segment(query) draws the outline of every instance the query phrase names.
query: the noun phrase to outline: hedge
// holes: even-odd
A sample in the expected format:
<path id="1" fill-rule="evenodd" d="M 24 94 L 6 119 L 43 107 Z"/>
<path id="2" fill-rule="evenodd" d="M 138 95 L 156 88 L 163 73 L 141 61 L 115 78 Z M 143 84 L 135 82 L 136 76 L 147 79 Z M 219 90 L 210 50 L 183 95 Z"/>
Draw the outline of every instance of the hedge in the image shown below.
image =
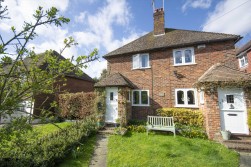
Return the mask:
<path id="1" fill-rule="evenodd" d="M 58 102 L 59 108 L 61 112 L 60 113 L 61 117 L 68 119 L 82 119 L 92 114 L 94 114 L 95 110 L 94 109 L 95 100 L 96 96 L 95 93 L 89 93 L 79 92 L 81 93 L 76 93 L 60 94 L 58 100 Z"/>
<path id="2" fill-rule="evenodd" d="M 0 166 L 11 167 L 27 167 L 54 166 L 63 158 L 68 154 L 78 145 L 84 140 L 84 138 L 89 136 L 89 135 L 97 130 L 96 123 L 96 118 L 94 115 L 83 120 L 76 122 L 69 126 L 61 130 L 46 136 L 37 140 L 36 142 L 30 143 L 22 147 L 26 149 L 9 150 L 4 152 L 0 152 Z"/>
<path id="3" fill-rule="evenodd" d="M 186 125 L 198 127 L 203 127 L 204 123 L 204 120 L 202 112 L 199 110 L 194 110 L 182 108 L 159 108 L 161 109 L 157 109 L 157 115 L 161 116 L 170 117 L 174 116 L 174 122 L 177 123 L 184 125 Z"/>

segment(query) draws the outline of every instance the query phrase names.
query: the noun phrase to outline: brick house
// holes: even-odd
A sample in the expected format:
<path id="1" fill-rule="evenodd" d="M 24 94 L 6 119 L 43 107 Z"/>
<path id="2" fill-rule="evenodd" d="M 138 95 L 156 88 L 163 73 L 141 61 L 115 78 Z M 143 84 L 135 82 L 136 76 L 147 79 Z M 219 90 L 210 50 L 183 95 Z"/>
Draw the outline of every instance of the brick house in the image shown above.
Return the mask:
<path id="1" fill-rule="evenodd" d="M 251 73 L 251 64 L 250 66 L 251 62 L 251 41 L 250 41 L 242 47 L 237 51 L 237 56 L 239 63 L 239 67 L 241 71 L 245 71 L 249 73 Z"/>
<path id="2" fill-rule="evenodd" d="M 107 67 L 108 75 L 106 79 L 101 81 L 94 86 L 106 88 L 106 121 L 114 123 L 117 118 L 122 116 L 120 110 L 121 108 L 120 99 L 126 99 L 128 104 L 126 110 L 128 110 L 127 118 L 132 119 L 146 119 L 147 115 L 155 115 L 156 109 L 163 107 L 180 107 L 185 108 L 200 109 L 206 112 L 210 112 L 207 108 L 212 95 L 209 96 L 207 92 L 204 88 L 195 87 L 195 85 L 202 76 L 213 66 L 218 63 L 222 63 L 230 68 L 235 67 L 237 63 L 235 55 L 235 43 L 241 39 L 240 35 L 236 35 L 217 33 L 165 28 L 164 15 L 164 9 L 156 9 L 153 15 L 154 21 L 154 30 L 139 38 L 109 53 L 104 56 L 108 63 Z M 207 128 L 207 132 L 210 138 L 214 138 L 214 135 L 223 127 L 219 120 L 213 121 L 218 118 L 218 114 L 216 117 L 212 114 L 205 114 L 207 124 L 205 125 L 208 127 L 212 124 L 216 123 L 216 128 Z M 122 77 L 127 84 L 122 85 L 112 77 L 115 75 Z M 120 93 L 124 88 L 127 92 L 124 96 Z M 247 134 L 247 126 L 245 121 L 245 131 L 242 132 Z M 219 114 L 218 102 L 215 107 Z M 249 76 L 244 78 L 249 80 Z M 244 75 L 243 72 L 239 72 Z"/>
<path id="3" fill-rule="evenodd" d="M 20 110 L 24 110 L 28 113 L 32 113 L 34 117 L 36 117 L 40 115 L 42 109 L 49 110 L 53 112 L 54 112 L 54 108 L 53 107 L 52 109 L 50 104 L 54 101 L 57 100 L 57 94 L 63 93 L 66 92 L 72 93 L 81 92 L 93 92 L 94 90 L 94 81 L 91 77 L 84 73 L 80 76 L 73 72 L 69 73 L 66 73 L 64 77 L 66 81 L 59 81 L 58 79 L 58 82 L 54 83 L 54 87 L 58 89 L 58 93 L 57 91 L 56 94 L 40 94 L 35 96 L 34 98 L 34 102 L 28 101 L 23 102 Z M 38 65 L 41 69 L 45 70 L 47 63 L 43 61 L 43 58 L 44 54 L 39 54 L 41 61 L 38 61 Z M 65 58 L 61 55 L 55 51 L 51 53 L 58 58 L 60 60 L 64 60 Z M 8 117 L 3 117 L 0 119 L 0 123 L 8 122 L 10 118 L 7 116 Z M 25 116 L 29 116 L 29 114 L 22 113 L 18 112 L 15 112 L 14 116 L 18 116 L 22 115 Z M 27 65 L 27 67 L 30 62 L 30 60 L 26 58 L 24 61 Z"/>

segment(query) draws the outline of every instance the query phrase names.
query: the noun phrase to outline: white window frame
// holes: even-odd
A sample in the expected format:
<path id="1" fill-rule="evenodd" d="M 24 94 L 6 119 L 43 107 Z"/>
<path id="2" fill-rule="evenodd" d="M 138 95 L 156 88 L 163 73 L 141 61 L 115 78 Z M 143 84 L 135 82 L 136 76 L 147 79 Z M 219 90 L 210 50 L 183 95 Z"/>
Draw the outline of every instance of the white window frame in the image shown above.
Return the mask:
<path id="1" fill-rule="evenodd" d="M 149 106 L 150 102 L 149 94 L 149 90 L 132 90 L 132 93 L 131 96 L 132 94 L 131 99 L 132 106 Z M 141 104 L 142 100 L 141 102 L 141 93 L 142 91 L 146 91 L 147 92 L 148 100 L 148 104 Z M 137 91 L 139 92 L 139 104 L 134 104 L 134 97 L 133 96 L 134 92 L 138 92 Z"/>
<path id="2" fill-rule="evenodd" d="M 199 97 L 200 95 L 200 104 L 204 104 L 204 90 L 200 90 Z"/>
<path id="3" fill-rule="evenodd" d="M 150 57 L 148 53 L 143 53 L 141 54 L 137 54 L 132 56 L 132 69 L 144 69 L 151 68 L 150 65 Z M 142 67 L 142 65 L 141 61 L 143 60 L 140 58 L 146 55 L 148 58 L 148 66 L 146 67 Z M 137 66 L 135 67 L 134 68 L 134 63 L 137 63 Z M 135 60 L 136 59 L 138 60 Z M 136 61 L 138 62 L 135 62 Z"/>
<path id="4" fill-rule="evenodd" d="M 198 97 L 197 92 L 197 90 L 192 88 L 179 88 L 175 89 L 175 107 L 181 107 L 194 108 L 198 108 L 198 100 L 197 95 Z M 188 104 L 187 96 L 187 92 L 190 91 L 192 91 L 190 90 L 194 91 L 195 104 L 193 105 Z M 179 91 L 183 91 L 184 93 L 184 104 L 178 104 L 178 99 L 177 92 Z"/>
<path id="5" fill-rule="evenodd" d="M 244 68 L 248 66 L 248 60 L 247 53 L 246 53 L 242 54 L 242 55 L 238 57 L 239 61 L 239 66 L 240 68 Z M 241 62 L 243 60 L 245 63 L 243 66 Z"/>
<path id="6" fill-rule="evenodd" d="M 186 48 L 174 49 L 173 52 L 173 60 L 174 66 L 190 65 L 197 64 L 195 63 L 195 59 L 194 48 L 193 47 L 188 47 L 190 48 Z M 187 50 L 191 50 L 192 57 L 192 61 L 189 63 L 185 63 L 185 51 Z M 177 51 L 180 51 L 182 56 L 182 63 L 176 63 L 175 54 Z"/>

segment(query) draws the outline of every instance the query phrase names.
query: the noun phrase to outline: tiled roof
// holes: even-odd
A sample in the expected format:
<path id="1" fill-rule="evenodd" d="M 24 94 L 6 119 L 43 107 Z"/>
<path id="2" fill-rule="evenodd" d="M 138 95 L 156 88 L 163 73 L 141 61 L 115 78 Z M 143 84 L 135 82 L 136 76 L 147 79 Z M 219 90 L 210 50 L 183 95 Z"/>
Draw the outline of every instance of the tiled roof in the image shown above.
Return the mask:
<path id="1" fill-rule="evenodd" d="M 104 58 L 106 57 L 124 54 L 129 53 L 134 53 L 148 51 L 156 49 L 175 47 L 184 47 L 195 44 L 202 44 L 211 42 L 222 41 L 232 40 L 236 42 L 242 38 L 238 35 L 235 35 L 219 33 L 208 32 L 194 31 L 189 30 L 169 29 L 165 29 L 165 35 L 155 36 L 154 37 L 153 32 L 151 32 L 125 45 L 105 55 Z"/>
<path id="2" fill-rule="evenodd" d="M 102 87 L 113 86 L 117 86 L 115 87 L 120 86 L 134 88 L 134 86 L 129 79 L 128 79 L 121 74 L 119 73 L 115 73 L 110 75 L 109 75 L 105 78 L 100 81 L 93 86 L 96 87 Z"/>
<path id="3" fill-rule="evenodd" d="M 251 40 L 243 46 L 237 51 L 237 55 L 242 54 L 240 53 L 244 52 L 248 50 L 251 50 Z"/>
<path id="4" fill-rule="evenodd" d="M 225 64 L 218 63 L 214 65 L 209 69 L 198 79 L 198 83 L 213 82 L 234 82 L 247 81 L 251 81 L 251 74 L 241 71 L 236 68 L 232 68 L 225 65 Z"/>
<path id="5" fill-rule="evenodd" d="M 71 77 L 87 81 L 92 82 L 94 82 L 94 80 L 89 76 L 83 72 L 80 76 L 78 75 L 74 72 L 69 72 L 71 73 L 66 73 L 65 76 Z M 45 69 L 47 65 L 47 64 L 44 59 L 45 54 L 43 53 L 39 54 L 38 53 L 39 58 L 37 63 L 35 64 L 38 66 L 42 69 Z M 57 52 L 55 51 L 53 51 L 52 54 L 54 56 L 58 56 L 56 57 L 60 60 L 65 60 L 65 58 Z M 24 58 L 24 60 L 23 60 L 27 68 L 29 68 L 29 64 L 32 62 L 31 58 Z M 12 65 L 8 65 L 3 68 L 6 74 L 10 70 L 11 66 Z"/>

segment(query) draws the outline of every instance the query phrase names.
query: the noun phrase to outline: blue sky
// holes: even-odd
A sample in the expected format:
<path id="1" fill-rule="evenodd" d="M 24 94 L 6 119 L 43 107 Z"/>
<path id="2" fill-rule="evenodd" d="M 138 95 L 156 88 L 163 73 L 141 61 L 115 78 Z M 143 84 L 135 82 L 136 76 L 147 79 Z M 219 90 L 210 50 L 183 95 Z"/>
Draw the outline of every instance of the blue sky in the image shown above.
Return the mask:
<path id="1" fill-rule="evenodd" d="M 70 24 L 58 28 L 52 26 L 42 27 L 38 29 L 38 38 L 30 43 L 29 47 L 35 47 L 35 51 L 39 53 L 51 48 L 59 52 L 63 45 L 63 41 L 65 37 L 73 36 L 79 44 L 77 47 L 70 48 L 62 54 L 66 57 L 88 54 L 93 48 L 98 48 L 100 57 L 105 54 L 143 35 L 148 32 L 153 30 L 153 15 L 152 0 L 52 0 L 48 1 L 40 0 L 5 0 L 4 4 L 8 6 L 11 20 L 1 20 L 0 25 L 0 31 L 2 36 L 7 39 L 11 36 L 10 31 L 10 26 L 14 25 L 19 31 L 23 21 L 31 19 L 32 12 L 39 6 L 43 6 L 46 9 L 52 6 L 57 7 L 62 15 L 71 19 Z M 167 28 L 172 28 L 225 33 L 237 34 L 245 37 L 236 46 L 241 46 L 251 39 L 251 0 L 164 0 L 165 18 L 165 23 Z M 88 68 L 83 70 L 92 77 L 98 77 L 102 69 L 106 68 L 106 62 L 102 57 L 99 61 L 91 63 Z M 162 7 L 162 0 L 155 0 L 155 8 Z"/>

